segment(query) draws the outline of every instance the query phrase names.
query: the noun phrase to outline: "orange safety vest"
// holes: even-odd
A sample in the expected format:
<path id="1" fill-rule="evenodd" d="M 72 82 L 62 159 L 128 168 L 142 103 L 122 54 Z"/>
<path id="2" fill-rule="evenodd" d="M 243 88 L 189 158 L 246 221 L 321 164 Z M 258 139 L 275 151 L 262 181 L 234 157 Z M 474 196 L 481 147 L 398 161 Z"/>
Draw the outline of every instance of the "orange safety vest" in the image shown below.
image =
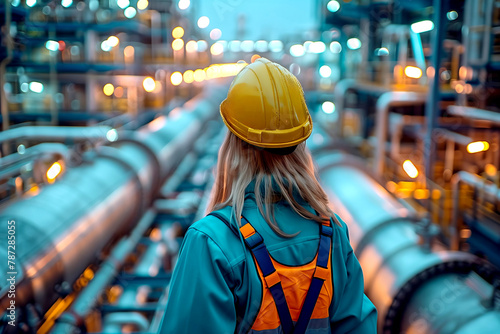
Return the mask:
<path id="1" fill-rule="evenodd" d="M 242 225 L 240 232 L 253 256 L 263 288 L 261 306 L 251 329 L 252 334 L 262 331 L 269 333 L 274 329 L 278 334 L 281 328 L 284 334 L 298 334 L 305 333 L 311 320 L 321 323 L 329 322 L 329 309 L 333 296 L 333 287 L 331 266 L 332 236 L 333 230 L 329 220 L 322 223 L 320 240 L 317 254 L 311 262 L 301 266 L 286 266 L 273 259 L 265 246 L 262 237 L 253 227 L 246 218 L 242 216 Z M 225 223 L 235 232 L 224 217 L 216 213 L 210 213 Z"/>

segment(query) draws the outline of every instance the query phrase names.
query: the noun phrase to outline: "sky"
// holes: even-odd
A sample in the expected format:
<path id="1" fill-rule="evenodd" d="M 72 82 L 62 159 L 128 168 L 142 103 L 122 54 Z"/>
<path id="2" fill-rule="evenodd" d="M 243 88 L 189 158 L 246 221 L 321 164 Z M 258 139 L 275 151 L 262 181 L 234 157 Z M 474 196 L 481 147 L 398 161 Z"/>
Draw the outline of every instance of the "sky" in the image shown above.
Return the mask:
<path id="1" fill-rule="evenodd" d="M 222 40 L 243 39 L 247 39 L 256 40 L 260 39 L 269 40 L 276 39 L 295 34 L 299 35 L 303 32 L 317 28 L 318 23 L 317 16 L 317 0 L 190 0 L 195 17 L 207 16 L 210 20 L 209 30 L 216 28 L 222 29 Z M 237 35 L 239 26 L 240 34 L 243 26 L 244 36 Z"/>

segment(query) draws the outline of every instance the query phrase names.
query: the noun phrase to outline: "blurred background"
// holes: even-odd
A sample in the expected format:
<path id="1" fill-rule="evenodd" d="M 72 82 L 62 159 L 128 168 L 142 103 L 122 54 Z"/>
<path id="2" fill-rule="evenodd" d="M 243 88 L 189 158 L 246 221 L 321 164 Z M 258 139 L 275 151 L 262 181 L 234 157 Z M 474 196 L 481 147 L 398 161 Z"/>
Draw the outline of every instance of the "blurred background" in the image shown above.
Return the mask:
<path id="1" fill-rule="evenodd" d="M 1 93 L 0 172 L 0 296 L 2 333 L 157 333 L 168 296 L 168 283 L 184 233 L 191 224 L 204 216 L 218 150 L 226 132 L 218 112 L 233 77 L 259 55 L 285 66 L 300 80 L 316 128 L 307 143 L 318 164 L 318 173 L 333 208 L 349 225 L 352 245 L 364 271 L 365 291 L 377 307 L 379 333 L 498 333 L 500 326 L 500 147 L 500 0 L 274 0 L 4 0 L 0 5 L 0 89 Z"/>

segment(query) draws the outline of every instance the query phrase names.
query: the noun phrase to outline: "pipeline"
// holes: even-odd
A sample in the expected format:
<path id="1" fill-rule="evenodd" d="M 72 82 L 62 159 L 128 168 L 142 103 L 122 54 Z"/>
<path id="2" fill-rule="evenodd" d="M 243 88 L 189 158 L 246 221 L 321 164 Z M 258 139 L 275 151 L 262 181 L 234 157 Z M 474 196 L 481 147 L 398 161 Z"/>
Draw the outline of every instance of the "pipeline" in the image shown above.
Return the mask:
<path id="1" fill-rule="evenodd" d="M 393 197 L 364 170 L 361 161 L 343 154 L 317 151 L 316 156 L 321 179 L 333 209 L 339 214 L 349 227 L 351 244 L 364 272 L 365 292 L 378 309 L 378 328 L 380 333 L 422 332 L 429 333 L 487 333 L 493 328 L 500 328 L 500 312 L 494 309 L 488 298 L 492 298 L 494 291 L 491 282 L 480 277 L 493 278 L 490 268 L 482 261 L 470 253 L 449 251 L 435 242 L 431 250 L 421 246 L 422 237 L 419 233 L 419 217 Z"/>
<path id="2" fill-rule="evenodd" d="M 192 147 L 207 122 L 216 116 L 217 107 L 222 99 L 222 89 L 215 88 L 188 102 L 181 108 L 174 109 L 168 116 L 161 116 L 133 133 L 122 133 L 116 141 L 107 146 L 102 146 L 87 154 L 82 165 L 67 170 L 61 179 L 51 185 L 43 187 L 37 196 L 9 202 L 0 212 L 2 222 L 14 221 L 16 228 L 16 307 L 30 304 L 35 305 L 38 312 L 43 313 L 51 306 L 59 294 L 68 293 L 61 288 L 74 282 L 87 266 L 95 262 L 100 252 L 130 231 L 151 204 L 160 187 L 171 174 L 179 162 Z M 9 301 L 6 286 L 0 293 L 0 304 L 3 311 L 7 308 Z M 6 261 L 0 264 L 2 274 L 13 271 L 6 269 Z M 7 238 L 7 228 L 0 230 L 0 238 Z M 0 257 L 7 259 L 7 249 L 1 249 Z"/>

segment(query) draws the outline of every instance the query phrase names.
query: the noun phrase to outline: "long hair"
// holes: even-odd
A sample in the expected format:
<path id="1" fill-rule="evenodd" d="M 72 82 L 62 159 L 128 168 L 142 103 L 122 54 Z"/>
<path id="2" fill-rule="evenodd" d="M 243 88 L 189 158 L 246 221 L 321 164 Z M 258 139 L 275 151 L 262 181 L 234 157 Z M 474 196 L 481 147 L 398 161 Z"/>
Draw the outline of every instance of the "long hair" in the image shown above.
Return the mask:
<path id="1" fill-rule="evenodd" d="M 311 155 L 304 142 L 298 145 L 294 152 L 286 155 L 274 154 L 246 143 L 229 131 L 219 151 L 214 185 L 212 189 L 208 206 L 208 212 L 232 205 L 233 213 L 241 227 L 241 218 L 245 197 L 245 190 L 251 182 L 255 181 L 254 192 L 257 206 L 261 214 L 274 232 L 283 237 L 289 237 L 294 236 L 285 233 L 280 229 L 275 219 L 273 203 L 279 200 L 285 200 L 297 214 L 306 219 L 315 221 L 320 224 L 330 217 L 334 217 L 333 213 L 329 207 L 327 196 L 316 178 L 315 167 Z M 296 197 L 297 195 L 308 204 L 317 214 L 312 213 L 304 207 Z"/>

